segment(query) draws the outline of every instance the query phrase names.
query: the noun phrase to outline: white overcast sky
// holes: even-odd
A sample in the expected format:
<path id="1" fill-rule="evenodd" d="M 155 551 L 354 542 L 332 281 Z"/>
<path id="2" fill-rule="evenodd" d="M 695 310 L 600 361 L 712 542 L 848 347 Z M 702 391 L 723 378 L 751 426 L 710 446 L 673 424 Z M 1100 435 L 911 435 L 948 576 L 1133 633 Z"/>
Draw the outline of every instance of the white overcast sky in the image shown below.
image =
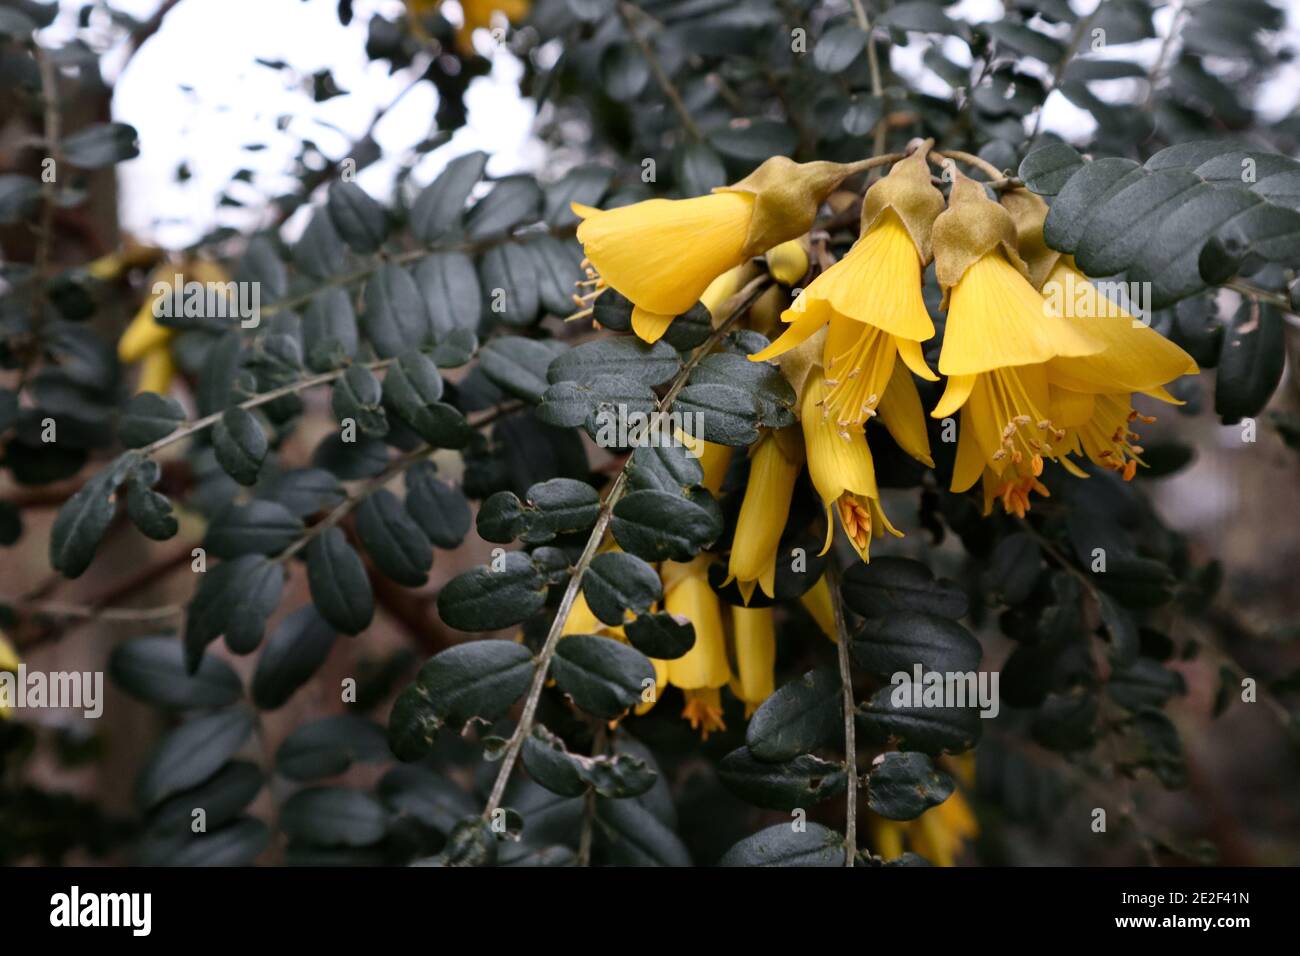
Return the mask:
<path id="1" fill-rule="evenodd" d="M 346 29 L 335 17 L 336 0 L 183 0 L 166 17 L 161 28 L 118 75 L 120 57 L 105 60 L 105 73 L 114 87 L 113 118 L 133 125 L 141 134 L 142 156 L 119 166 L 122 226 L 134 236 L 173 248 L 190 244 L 216 225 L 251 226 L 246 214 L 215 206 L 234 172 L 245 167 L 260 173 L 259 186 L 271 193 L 289 183 L 273 178 L 289 168 L 297 136 L 313 138 L 330 157 L 338 157 L 367 128 L 376 109 L 391 102 L 410 81 L 408 72 L 388 76 L 386 62 L 372 63 L 365 58 L 366 21 L 375 10 L 392 18 L 402 11 L 401 0 L 355 0 L 356 18 Z M 541 167 L 545 153 L 531 131 L 536 110 L 517 90 L 520 65 L 507 51 L 497 50 L 490 76 L 474 80 L 468 94 L 469 122 L 448 145 L 425 157 L 416 170 L 416 182 L 427 182 L 452 156 L 480 148 L 492 154 L 491 175 Z M 386 156 L 399 158 L 429 133 L 437 97 L 430 83 L 421 83 L 405 96 L 375 130 Z M 1271 82 L 1256 105 L 1266 118 L 1282 117 L 1294 109 L 1300 90 L 1300 64 L 1290 64 Z M 1094 121 L 1057 93 L 1048 99 L 1043 126 L 1068 138 L 1086 133 Z M 921 77 L 930 90 L 944 96 L 949 88 L 919 65 L 923 42 L 892 50 L 892 65 L 902 74 Z M 326 67 L 348 94 L 317 105 L 299 81 Z M 357 181 L 379 199 L 386 199 L 397 160 L 389 159 L 362 171 Z M 974 21 L 998 19 L 1002 10 L 1001 0 L 961 0 L 949 12 Z M 1156 58 L 1158 40 L 1116 47 L 1111 55 L 1149 65 Z M 160 0 L 108 0 L 113 7 L 143 20 L 156 10 Z M 1300 36 L 1300 0 L 1286 0 L 1290 34 Z M 257 57 L 287 61 L 293 72 L 269 69 L 254 62 Z M 1116 96 L 1131 95 L 1137 80 L 1113 81 Z M 194 178 L 177 184 L 174 173 L 181 162 L 187 162 Z M 1157 11 L 1157 32 L 1167 31 L 1171 9 Z M 257 206 L 257 193 L 243 184 L 235 194 Z M 962 62 L 965 50 L 960 41 L 949 40 L 951 57 Z M 280 115 L 294 117 L 286 134 L 275 130 Z M 1072 0 L 1077 11 L 1087 13 L 1095 0 Z M 266 144 L 258 153 L 241 149 L 247 143 Z M 83 0 L 62 0 L 70 14 Z M 480 49 L 489 51 L 493 44 L 480 33 Z M 459 8 L 448 0 L 448 17 L 458 17 Z"/>

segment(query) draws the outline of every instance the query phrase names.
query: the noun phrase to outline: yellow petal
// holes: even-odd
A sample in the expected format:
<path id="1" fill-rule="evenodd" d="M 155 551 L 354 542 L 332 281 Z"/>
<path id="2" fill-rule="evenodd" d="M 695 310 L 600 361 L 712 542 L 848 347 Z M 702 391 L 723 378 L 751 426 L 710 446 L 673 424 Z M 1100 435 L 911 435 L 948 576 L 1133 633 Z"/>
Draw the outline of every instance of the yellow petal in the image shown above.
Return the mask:
<path id="1" fill-rule="evenodd" d="M 998 249 L 983 256 L 968 268 L 951 291 L 951 298 L 938 371 L 947 376 L 967 375 L 1004 367 L 1043 363 L 1055 357 L 1088 355 L 1101 351 L 1102 344 L 1048 312 L 1043 298 Z"/>
<path id="2" fill-rule="evenodd" d="M 785 331 L 772 343 L 766 348 L 749 356 L 750 361 L 768 361 L 793 349 L 811 337 L 829 321 L 833 313 L 824 303 L 809 300 L 802 294 L 795 301 L 791 308 L 784 311 L 781 316 L 783 322 L 789 323 Z"/>
<path id="3" fill-rule="evenodd" d="M 902 450 L 914 458 L 930 467 L 934 465 L 930 452 L 930 447 L 924 412 L 916 386 L 907 367 L 900 363 L 895 365 L 887 390 L 878 410 L 879 419 Z"/>
<path id="4" fill-rule="evenodd" d="M 683 656 L 668 662 L 668 679 L 671 684 L 684 689 L 715 688 L 725 685 L 730 678 L 719 599 L 707 580 L 709 556 L 703 555 L 684 565 L 672 561 L 666 564 L 678 564 L 676 581 L 665 597 L 665 611 L 680 616 L 693 623 L 696 639 L 694 646 Z"/>
<path id="5" fill-rule="evenodd" d="M 1049 305 L 1058 306 L 1065 322 L 1072 328 L 1101 342 L 1105 348 L 1097 354 L 1053 359 L 1048 366 L 1052 382 L 1075 391 L 1098 392 L 1141 392 L 1161 386 L 1183 375 L 1197 374 L 1200 368 L 1184 350 L 1132 316 L 1101 294 L 1085 276 L 1063 259 L 1052 271 L 1043 287 Z"/>
<path id="6" fill-rule="evenodd" d="M 718 494 L 731 462 L 733 451 L 731 447 L 709 442 L 679 431 L 676 436 L 685 446 L 689 452 L 697 457 L 704 473 L 701 484 L 714 494 Z"/>
<path id="7" fill-rule="evenodd" d="M 1084 424 L 1092 417 L 1095 401 L 1095 395 L 1052 386 L 1050 390 L 1050 417 L 1057 426 L 1063 428 L 1075 428 Z"/>
<path id="8" fill-rule="evenodd" d="M 878 497 L 873 460 L 863 432 L 859 429 L 845 431 L 823 413 L 822 403 L 827 392 L 821 370 L 810 373 L 805 385 L 805 395 L 802 400 L 801 417 L 810 476 L 823 503 L 829 506 L 847 492 L 869 497 Z"/>
<path id="9" fill-rule="evenodd" d="M 977 375 L 957 375 L 948 377 L 945 391 L 939 402 L 931 413 L 931 417 L 939 419 L 946 418 L 953 414 L 966 403 L 973 389 Z"/>
<path id="10" fill-rule="evenodd" d="M 922 341 L 934 336 L 934 329 L 922 297 L 922 265 L 916 246 L 898 216 L 892 209 L 886 211 L 842 259 L 815 279 L 803 292 L 810 300 L 823 301 L 836 313 L 873 326 L 900 338 Z"/>
<path id="11" fill-rule="evenodd" d="M 969 421 L 969 414 L 963 409 L 958 435 L 958 444 L 950 490 L 956 493 L 966 492 L 985 471 L 984 457 Z"/>
<path id="12" fill-rule="evenodd" d="M 774 691 L 774 673 L 776 642 L 772 608 L 753 609 L 733 606 L 731 610 L 737 663 L 737 696 L 747 703 L 756 705 L 761 703 Z"/>
<path id="13" fill-rule="evenodd" d="M 577 235 L 589 259 L 604 281 L 639 306 L 662 315 L 680 315 L 692 307 L 715 278 L 744 261 L 743 252 L 755 198 L 745 193 L 724 192 L 683 200 L 654 199 L 593 214 L 579 225 Z"/>
<path id="14" fill-rule="evenodd" d="M 118 342 L 118 359 L 125 363 L 133 363 L 141 360 L 147 352 L 167 344 L 174 331 L 156 322 L 153 313 L 155 297 L 151 295 L 138 311 Z"/>
<path id="15" fill-rule="evenodd" d="M 929 381 L 938 381 L 939 377 L 929 367 L 925 360 L 920 342 L 902 338 L 895 338 L 899 355 L 910 370 L 924 380 Z"/>
<path id="16" fill-rule="evenodd" d="M 175 376 L 176 368 L 169 348 L 165 345 L 147 351 L 143 358 L 137 392 L 153 392 L 164 395 L 168 392 L 171 383 Z"/>
<path id="17" fill-rule="evenodd" d="M 729 576 L 740 580 L 744 593 L 744 585 L 759 582 L 764 594 L 773 598 L 775 564 L 780 540 L 788 517 L 794 485 L 803 463 L 789 460 L 772 432 L 762 437 L 751 455 L 750 471 L 744 498 L 736 525 L 729 562 Z"/>
<path id="18" fill-rule="evenodd" d="M 676 316 L 675 314 L 660 314 L 651 312 L 638 305 L 634 307 L 631 319 L 632 330 L 643 341 L 652 344 L 660 339 Z"/>
<path id="19" fill-rule="evenodd" d="M 16 672 L 21 662 L 13 645 L 2 632 L 0 634 L 0 671 Z"/>
<path id="20" fill-rule="evenodd" d="M 823 574 L 813 586 L 800 597 L 800 602 L 814 620 L 823 633 L 833 642 L 837 641 L 837 635 L 830 591 L 826 577 Z"/>

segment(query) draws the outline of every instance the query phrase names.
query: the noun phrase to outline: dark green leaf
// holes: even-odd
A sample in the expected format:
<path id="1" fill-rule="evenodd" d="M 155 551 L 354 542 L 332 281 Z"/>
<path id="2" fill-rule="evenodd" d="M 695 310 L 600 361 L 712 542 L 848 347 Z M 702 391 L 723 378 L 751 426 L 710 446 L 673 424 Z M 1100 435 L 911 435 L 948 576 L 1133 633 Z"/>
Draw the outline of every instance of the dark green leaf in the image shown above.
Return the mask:
<path id="1" fill-rule="evenodd" d="M 522 760 L 531 777 L 546 789 L 563 796 L 579 796 L 590 787 L 603 797 L 619 799 L 638 796 L 651 788 L 658 779 L 658 774 L 643 761 L 629 754 L 602 755 L 591 757 L 570 753 L 561 739 L 540 725 L 536 725 L 524 744 L 521 754 Z"/>
<path id="2" fill-rule="evenodd" d="M 525 553 L 509 552 L 502 557 L 500 570 L 495 570 L 490 566 L 474 568 L 450 580 L 438 595 L 439 614 L 448 626 L 465 631 L 495 630 L 517 625 L 543 607 L 546 595 L 546 582 Z"/>
<path id="3" fill-rule="evenodd" d="M 365 365 L 351 365 L 344 375 L 335 380 L 331 395 L 331 407 L 336 420 L 345 427 L 350 419 L 363 434 L 374 437 L 382 437 L 387 434 L 389 426 L 382 403 L 383 393 L 379 380 Z"/>
<path id="4" fill-rule="evenodd" d="M 1222 341 L 1215 387 L 1215 411 L 1226 424 L 1234 424 L 1244 417 L 1254 417 L 1262 411 L 1272 396 L 1282 376 L 1285 364 L 1284 321 L 1281 313 L 1275 306 L 1246 300 L 1239 307 Z"/>
<path id="5" fill-rule="evenodd" d="M 1042 195 L 1056 195 L 1073 173 L 1083 165 L 1082 157 L 1074 148 L 1064 143 L 1049 143 L 1030 152 L 1021 163 L 1018 170 L 1018 176 L 1031 191 Z"/>
<path id="6" fill-rule="evenodd" d="M 336 639 L 334 630 L 311 605 L 306 605 L 286 616 L 267 641 L 258 660 L 251 684 L 252 699 L 260 710 L 273 710 L 284 704 L 294 692 L 313 676 L 327 657 Z"/>
<path id="7" fill-rule="evenodd" d="M 886 679 L 899 672 L 911 674 L 915 665 L 920 665 L 924 671 L 935 671 L 943 673 L 971 673 L 978 667 L 982 654 L 980 643 L 961 625 L 945 618 L 923 612 L 904 610 L 871 621 L 853 638 L 852 649 L 854 661 L 871 673 Z"/>
<path id="8" fill-rule="evenodd" d="M 323 718 L 297 727 L 281 744 L 275 755 L 275 768 L 278 773 L 295 781 L 309 781 L 341 774 L 355 763 L 383 762 L 391 758 L 384 731 L 380 726 L 371 721 L 348 713 Z"/>
<path id="9" fill-rule="evenodd" d="M 624 625 L 627 612 L 642 614 L 663 597 L 658 573 L 647 563 L 634 555 L 618 552 L 608 552 L 595 556 L 582 580 L 583 594 L 592 612 L 604 623 L 610 626 Z"/>
<path id="10" fill-rule="evenodd" d="M 408 348 L 432 342 L 432 325 L 423 297 L 410 273 L 399 265 L 390 262 L 383 265 L 367 281 L 364 294 L 365 308 L 361 323 L 362 330 L 380 356 L 385 358 L 399 355 Z"/>
<path id="11" fill-rule="evenodd" d="M 213 428 L 213 443 L 217 461 L 226 472 L 240 484 L 251 485 L 256 482 L 268 449 L 267 436 L 255 417 L 248 410 L 234 406 L 226 411 Z"/>
<path id="12" fill-rule="evenodd" d="M 359 538 L 375 563 L 386 576 L 407 587 L 419 587 L 426 583 L 433 560 L 432 546 L 420 527 L 409 515 L 398 498 L 387 489 L 379 489 L 364 500 L 356 511 L 356 527 Z"/>
<path id="13" fill-rule="evenodd" d="M 468 197 L 481 176 L 488 158 L 487 153 L 477 151 L 452 159 L 430 185 L 423 190 L 414 203 L 410 216 L 411 230 L 418 240 L 428 243 L 440 238 L 458 223 Z"/>
<path id="14" fill-rule="evenodd" d="M 63 158 L 72 165 L 89 169 L 98 169 L 139 156 L 138 132 L 131 126 L 123 123 L 95 123 L 81 129 L 65 138 L 60 145 Z"/>
<path id="15" fill-rule="evenodd" d="M 117 685 L 136 698 L 158 706 L 177 709 L 225 707 L 237 701 L 242 694 L 242 687 L 238 676 L 228 664 L 216 657 L 204 655 L 196 672 L 190 673 L 186 668 L 182 643 L 173 637 L 158 636 L 132 639 L 115 646 L 109 656 L 107 669 L 110 676 Z"/>
<path id="16" fill-rule="evenodd" d="M 762 703 L 751 719 L 746 734 L 746 743 L 750 752 L 758 759 L 773 762 L 784 762 L 814 750 L 834 737 L 837 729 L 843 727 L 842 685 L 835 669 L 824 667 L 805 673 L 802 677 L 783 686 Z"/>
<path id="17" fill-rule="evenodd" d="M 634 336 L 600 337 L 568 351 L 553 360 L 546 373 L 547 382 L 575 381 L 581 384 L 590 384 L 597 376 L 614 376 L 652 386 L 663 384 L 672 378 L 680 368 L 681 362 L 676 350 L 662 341 L 650 346 Z M 539 399 L 542 389 L 537 392 Z"/>
<path id="18" fill-rule="evenodd" d="M 956 620 L 966 615 L 967 597 L 956 583 L 946 579 L 935 579 L 929 568 L 921 562 L 911 559 L 892 556 L 879 556 L 867 564 L 855 563 L 844 574 L 842 592 L 845 603 L 853 611 L 868 618 L 890 615 L 898 611 L 924 611 Z"/>
<path id="19" fill-rule="evenodd" d="M 671 660 L 681 658 L 694 646 L 696 638 L 693 622 L 686 618 L 660 611 L 652 613 L 642 613 L 625 625 L 625 633 L 630 643 L 638 650 L 649 657 L 661 660 Z"/>
<path id="20" fill-rule="evenodd" d="M 384 837 L 387 827 L 387 812 L 376 798 L 362 791 L 340 788 L 315 787 L 298 791 L 287 800 L 281 809 L 280 826 L 290 838 L 315 845 L 364 847 L 377 843 Z"/>
<path id="21" fill-rule="evenodd" d="M 845 850 L 842 835 L 818 823 L 805 823 L 804 829 L 796 830 L 792 823 L 782 823 L 767 828 L 742 840 L 731 848 L 719 861 L 718 866 L 801 867 L 838 867 L 844 865 Z"/>
<path id="22" fill-rule="evenodd" d="M 183 407 L 177 401 L 154 392 L 141 392 L 128 402 L 118 426 L 119 437 L 126 447 L 135 448 L 147 445 L 172 433 L 185 421 L 186 417 Z"/>
<path id="23" fill-rule="evenodd" d="M 552 664 L 552 671 L 561 690 L 570 695 L 581 709 L 596 716 L 611 718 L 617 717 L 639 701 L 643 690 L 654 685 L 655 675 L 653 666 L 645 656 L 635 649 L 610 638 L 588 635 L 570 635 L 560 640 Z"/>
<path id="24" fill-rule="evenodd" d="M 378 251 L 387 235 L 388 228 L 387 215 L 383 207 L 354 182 L 334 181 L 329 188 L 326 208 L 339 235 L 356 253 L 369 254 Z"/>
<path id="25" fill-rule="evenodd" d="M 959 753 L 971 748 L 982 734 L 980 713 L 976 706 L 954 707 L 927 705 L 913 700 L 913 693 L 920 697 L 921 688 L 913 684 L 900 686 L 883 687 L 858 708 L 859 720 L 868 734 L 878 741 L 897 739 L 902 748 L 932 754 L 945 752 Z M 893 700 L 896 694 L 899 699 L 898 704 Z"/>
<path id="26" fill-rule="evenodd" d="M 612 525 L 613 536 L 623 549 L 648 561 L 669 560 L 686 561 L 713 542 L 722 531 L 720 514 L 707 505 L 714 504 L 705 491 L 701 496 L 689 498 L 663 491 L 651 490 L 636 490 L 622 497 L 614 507 Z"/>
<path id="27" fill-rule="evenodd" d="M 421 462 L 409 469 L 405 477 L 406 489 L 405 508 L 436 547 L 450 550 L 458 547 L 469 529 L 471 518 L 470 505 L 461 490 L 437 480 L 435 467 L 431 463 Z"/>
<path id="28" fill-rule="evenodd" d="M 304 531 L 303 522 L 283 505 L 274 501 L 256 498 L 244 504 L 230 504 L 211 521 L 202 546 L 212 555 L 223 558 L 233 558 L 248 554 L 276 555 L 293 543 Z"/>
<path id="29" fill-rule="evenodd" d="M 142 807 L 148 808 L 175 794 L 199 785 L 208 779 L 240 749 L 253 730 L 254 722 L 253 715 L 243 709 L 231 709 L 188 721 L 169 734 L 157 748 L 137 780 L 135 797 Z"/>
<path id="30" fill-rule="evenodd" d="M 874 812 L 890 820 L 912 820 L 931 808 L 944 802 L 954 791 L 954 783 L 949 774 L 935 767 L 929 757 L 921 753 L 901 752 L 888 752 L 877 757 L 871 768 L 868 786 L 868 806 Z"/>
<path id="31" fill-rule="evenodd" d="M 844 792 L 848 778 L 842 765 L 829 762 L 809 754 L 800 755 L 789 761 L 774 763 L 757 759 L 745 746 L 727 755 L 718 766 L 719 778 L 728 789 L 748 802 L 761 807 L 788 811 L 808 807 Z"/>
<path id="32" fill-rule="evenodd" d="M 363 562 L 339 528 L 330 528 L 314 538 L 306 548 L 308 577 L 313 602 L 325 619 L 338 630 L 347 634 L 358 634 L 369 626 L 374 614 L 374 596 Z"/>

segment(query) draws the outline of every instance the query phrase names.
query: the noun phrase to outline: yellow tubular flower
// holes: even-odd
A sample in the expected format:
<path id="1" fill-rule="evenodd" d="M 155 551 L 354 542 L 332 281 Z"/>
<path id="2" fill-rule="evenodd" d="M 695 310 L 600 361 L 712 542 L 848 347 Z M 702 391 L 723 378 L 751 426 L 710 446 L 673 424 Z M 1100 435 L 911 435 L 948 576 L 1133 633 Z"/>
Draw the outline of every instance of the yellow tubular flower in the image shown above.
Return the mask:
<path id="1" fill-rule="evenodd" d="M 692 436 L 683 431 L 678 431 L 675 436 L 698 460 L 704 473 L 701 484 L 715 496 L 719 493 L 730 465 L 734 449 L 729 446 L 709 442 Z"/>
<path id="2" fill-rule="evenodd" d="M 1047 248 L 1043 238 L 1043 226 L 1048 210 L 1044 200 L 1025 189 L 1015 189 L 1004 194 L 1001 201 L 1015 221 L 1019 252 L 1028 268 L 1032 283 L 1044 294 L 1050 312 L 1062 317 L 1068 325 L 1103 344 L 1103 350 L 1092 355 L 1054 358 L 1048 362 L 1051 384 L 1087 394 L 1143 392 L 1164 401 L 1174 401 L 1162 386 L 1183 375 L 1196 374 L 1200 371 L 1189 354 L 1103 295 L 1074 262 L 1073 258 Z"/>
<path id="3" fill-rule="evenodd" d="M 876 413 L 892 379 L 897 357 L 922 378 L 938 380 L 924 362 L 920 343 L 935 334 L 922 297 L 922 273 L 928 257 L 931 225 L 944 204 L 940 193 L 931 184 L 923 150 L 917 150 L 868 190 L 863 206 L 861 237 L 844 258 L 813 280 L 781 318 L 789 327 L 771 346 L 749 357 L 758 362 L 781 356 L 827 327 L 822 362 L 830 389 L 825 408 L 842 427 L 859 428 Z"/>
<path id="4" fill-rule="evenodd" d="M 678 200 L 654 199 L 604 211 L 574 203 L 570 208 L 583 220 L 576 231 L 587 258 L 589 273 L 583 285 L 594 287 L 577 301 L 586 308 L 607 287 L 613 288 L 633 302 L 632 326 L 637 335 L 650 343 L 660 338 L 674 317 L 689 310 L 717 277 L 774 247 L 807 232 L 823 199 L 845 178 L 860 170 L 862 166 L 820 162 L 798 164 L 784 157 L 772 157 L 741 181 L 705 196 Z"/>
<path id="5" fill-rule="evenodd" d="M 118 342 L 118 358 L 125 364 L 141 363 L 141 373 L 136 392 L 150 391 L 165 394 L 177 372 L 171 350 L 174 330 L 159 323 L 154 316 L 161 297 L 171 294 L 178 275 L 182 282 L 217 283 L 225 285 L 231 280 L 221 265 L 204 260 L 196 259 L 180 264 L 162 264 L 153 271 L 148 280 L 146 298 Z M 166 286 L 166 291 L 160 294 L 154 290 L 156 286 Z"/>
<path id="6" fill-rule="evenodd" d="M 1134 476 L 1143 450 L 1131 425 L 1137 420 L 1150 424 L 1155 420 L 1132 409 L 1131 394 L 1138 391 L 1163 401 L 1176 402 L 1163 385 L 1181 376 L 1200 371 L 1190 355 L 1110 300 L 1075 266 L 1072 258 L 1046 248 L 1041 232 L 1048 208 L 1041 198 L 1019 188 L 1004 195 L 1002 201 L 1016 222 L 1020 251 L 1050 311 L 1076 330 L 1101 342 L 1104 349 L 1092 355 L 1054 358 L 1047 363 L 1052 419 L 1067 433 L 1060 444 L 1067 453 L 1084 455 L 1093 463 L 1121 474 L 1128 481 Z"/>
<path id="7" fill-rule="evenodd" d="M 984 475 L 1009 512 L 1021 514 L 1029 508 L 1029 492 L 1047 493 L 1040 480 L 1044 459 L 1059 459 L 1064 432 L 1050 417 L 1047 364 L 1052 358 L 1090 355 L 1101 351 L 1102 344 L 1048 311 L 1042 297 L 1026 277 L 1026 269 L 1016 250 L 1016 229 L 1007 211 L 987 198 L 982 186 L 962 176 L 954 183 L 948 209 L 934 223 L 936 271 L 949 312 L 938 370 L 948 377 L 946 391 L 931 415 L 942 419 L 962 410 L 952 491 L 965 491 Z"/>
<path id="8" fill-rule="evenodd" d="M 1043 287 L 1048 305 L 1071 327 L 1103 343 L 1103 350 L 1093 355 L 1054 358 L 1047 364 L 1051 383 L 1079 392 L 1094 393 L 1142 392 L 1164 401 L 1175 401 L 1162 386 L 1181 376 L 1199 374 L 1199 369 L 1194 360 L 1182 349 L 1102 295 L 1086 276 L 1075 267 L 1070 257 L 1062 257 L 1051 271 Z"/>
<path id="9" fill-rule="evenodd" d="M 824 574 L 814 585 L 800 597 L 800 601 L 823 633 L 833 642 L 838 641 L 831 596 L 827 579 Z"/>
<path id="10" fill-rule="evenodd" d="M 880 506 L 873 461 L 864 433 L 860 430 L 848 431 L 832 419 L 825 406 L 829 391 L 822 370 L 814 368 L 809 372 L 800 401 L 802 430 L 804 435 L 810 477 L 826 509 L 827 531 L 823 554 L 830 548 L 834 531 L 834 511 L 838 513 L 842 526 L 852 545 L 864 561 L 869 560 L 870 539 L 889 533 L 897 537 L 903 537 L 889 522 Z"/>
<path id="11" fill-rule="evenodd" d="M 772 608 L 745 608 L 733 606 L 731 609 L 737 671 L 736 679 L 732 682 L 733 693 L 745 703 L 745 714 L 747 719 L 774 690 L 774 672 L 776 649 L 774 617 Z"/>
<path id="12" fill-rule="evenodd" d="M 752 448 L 750 472 L 733 540 L 726 584 L 735 579 L 747 605 L 757 584 L 768 598 L 774 597 L 775 566 L 781 536 L 787 521 L 795 482 L 804 464 L 803 446 L 796 428 L 792 427 L 777 432 L 767 431 Z"/>
<path id="13" fill-rule="evenodd" d="M 727 657 L 720 601 L 708 581 L 708 568 L 712 556 L 703 553 L 688 563 L 664 562 L 661 572 L 664 592 L 664 605 L 667 612 L 690 621 L 694 626 L 695 644 L 684 656 L 667 662 L 667 681 L 686 692 L 687 702 L 683 714 L 694 728 L 702 730 L 705 737 L 714 730 L 725 730 L 718 688 L 727 684 L 731 676 Z"/>
<path id="14" fill-rule="evenodd" d="M 4 634 L 0 631 L 0 672 L 17 673 L 21 663 L 16 650 Z M 0 719 L 7 719 L 11 717 L 11 709 L 7 706 L 0 704 Z"/>

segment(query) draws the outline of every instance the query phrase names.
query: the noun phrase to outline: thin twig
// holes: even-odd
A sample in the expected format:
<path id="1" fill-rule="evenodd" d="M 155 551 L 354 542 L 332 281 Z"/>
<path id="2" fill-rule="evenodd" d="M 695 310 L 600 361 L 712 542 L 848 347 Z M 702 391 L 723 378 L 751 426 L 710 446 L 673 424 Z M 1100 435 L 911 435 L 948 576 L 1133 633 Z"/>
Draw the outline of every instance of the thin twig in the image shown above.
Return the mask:
<path id="1" fill-rule="evenodd" d="M 1064 73 L 1077 50 L 1079 43 L 1104 4 L 1102 1 L 1091 13 L 1077 21 L 1063 54 L 1053 69 L 1050 79 L 1050 83 L 1046 88 L 1043 102 L 1038 108 L 1029 141 L 1031 145 L 1039 137 L 1047 97 L 1059 87 Z"/>
<path id="2" fill-rule="evenodd" d="M 953 160 L 979 169 L 989 176 L 992 181 L 999 182 L 1007 178 L 1004 172 L 980 157 L 964 151 L 948 149 L 943 151 L 931 151 L 930 156 L 932 161 L 937 158 L 940 162 L 944 160 Z"/>
<path id="3" fill-rule="evenodd" d="M 247 410 L 315 386 L 331 382 L 345 374 L 348 367 L 341 367 L 296 381 L 254 396 L 235 406 Z M 216 424 L 230 408 L 227 408 L 196 420 L 138 450 L 147 456 Z M 394 357 L 362 364 L 371 371 L 385 368 L 398 360 Z"/>
<path id="4" fill-rule="evenodd" d="M 1148 79 L 1148 90 L 1142 104 L 1142 109 L 1148 109 L 1152 104 L 1160 77 L 1164 70 L 1172 47 L 1173 41 L 1180 31 L 1181 23 L 1186 10 L 1183 0 L 1173 0 L 1174 10 L 1168 33 L 1165 35 Z"/>
<path id="5" fill-rule="evenodd" d="M 580 867 L 590 866 L 597 804 L 597 795 L 594 788 L 589 787 L 584 795 L 583 819 L 580 834 L 576 865 Z M 607 727 L 605 721 L 599 720 L 595 729 L 591 756 L 596 757 L 604 753 L 607 740 Z"/>
<path id="6" fill-rule="evenodd" d="M 1281 310 L 1286 315 L 1289 324 L 1297 325 L 1296 319 L 1300 319 L 1300 314 L 1297 314 L 1288 296 L 1280 292 L 1263 289 L 1245 281 L 1235 279 L 1225 283 L 1225 287 L 1254 300 L 1272 305 Z"/>
<path id="7" fill-rule="evenodd" d="M 851 0 L 858 26 L 866 36 L 868 64 L 873 96 L 879 101 L 881 116 L 875 126 L 873 152 L 879 154 L 883 152 L 888 125 L 888 105 L 885 99 L 879 58 L 872 33 L 871 25 L 861 0 Z M 872 179 L 878 174 L 872 173 Z"/>
<path id="8" fill-rule="evenodd" d="M 577 597 L 583 577 L 602 542 L 612 518 L 613 509 L 626 489 L 628 472 L 625 464 L 618 474 L 603 501 L 594 526 L 579 558 L 570 572 L 570 577 L 543 645 L 538 655 L 533 677 L 518 723 L 505 749 L 499 769 L 482 816 L 489 821 L 499 806 L 523 744 L 531 730 L 536 711 L 561 634 Z M 657 426 L 697 365 L 718 343 L 767 286 L 770 278 L 760 275 L 729 300 L 731 307 L 728 316 L 677 373 L 664 396 L 658 401 L 650 429 Z"/>
<path id="9" fill-rule="evenodd" d="M 644 12 L 631 3 L 621 2 L 618 6 L 619 15 L 625 27 L 646 60 L 658 85 L 675 110 L 684 128 L 694 141 L 702 141 L 704 137 L 687 108 L 679 92 L 664 70 L 649 42 L 639 34 L 632 16 L 642 16 Z"/>
<path id="10" fill-rule="evenodd" d="M 44 143 L 48 159 L 52 160 L 52 176 L 48 176 L 43 168 L 41 190 L 42 206 L 39 230 L 34 258 L 33 306 L 34 314 L 34 327 L 39 328 L 44 312 L 45 280 L 49 265 L 53 236 L 53 215 L 56 203 L 57 182 L 62 158 L 60 149 L 61 129 L 58 98 L 58 75 L 53 61 L 48 52 L 38 43 L 33 43 L 33 55 L 38 66 L 43 106 Z"/>
<path id="11" fill-rule="evenodd" d="M 837 636 L 837 657 L 843 695 L 844 729 L 844 740 L 847 777 L 845 839 L 846 849 L 844 867 L 854 867 L 857 850 L 857 807 L 858 785 L 855 717 L 856 709 L 853 692 L 849 644 L 850 639 L 841 596 L 838 565 L 832 560 L 828 566 L 828 582 Z"/>

